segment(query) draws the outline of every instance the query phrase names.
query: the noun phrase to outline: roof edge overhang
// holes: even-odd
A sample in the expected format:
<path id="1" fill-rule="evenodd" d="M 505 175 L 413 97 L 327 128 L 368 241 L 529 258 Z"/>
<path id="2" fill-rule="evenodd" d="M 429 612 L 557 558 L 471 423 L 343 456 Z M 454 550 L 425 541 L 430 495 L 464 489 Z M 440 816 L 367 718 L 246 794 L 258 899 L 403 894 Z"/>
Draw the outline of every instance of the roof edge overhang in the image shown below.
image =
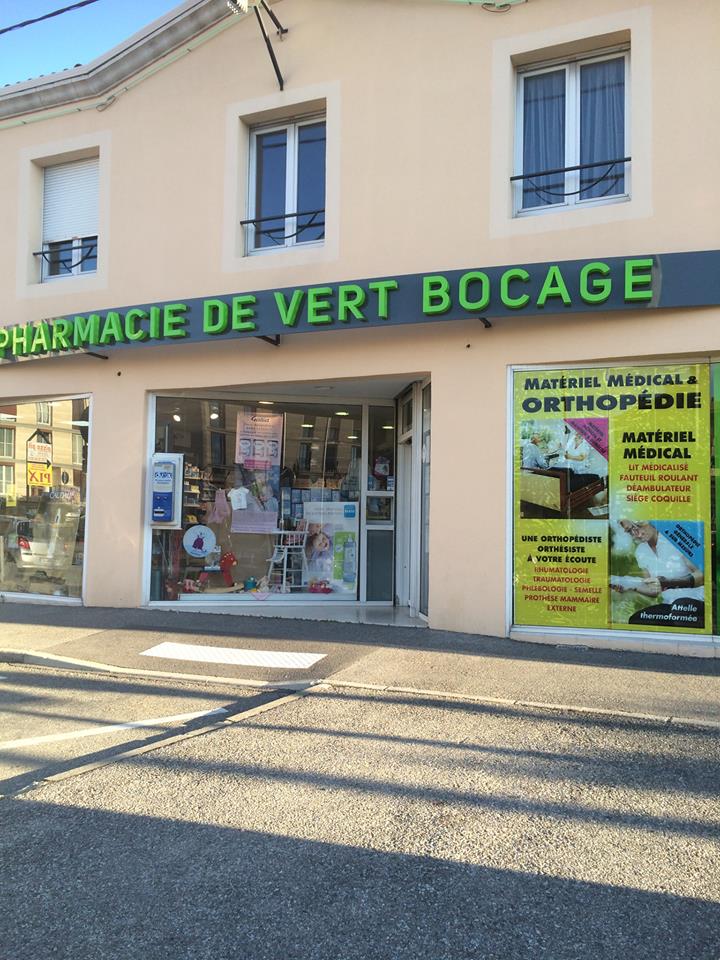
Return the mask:
<path id="1" fill-rule="evenodd" d="M 103 96 L 133 76 L 228 17 L 232 17 L 224 0 L 186 0 L 182 4 L 108 51 L 86 64 L 63 71 L 0 88 L 0 120 L 67 105 L 75 102 Z"/>

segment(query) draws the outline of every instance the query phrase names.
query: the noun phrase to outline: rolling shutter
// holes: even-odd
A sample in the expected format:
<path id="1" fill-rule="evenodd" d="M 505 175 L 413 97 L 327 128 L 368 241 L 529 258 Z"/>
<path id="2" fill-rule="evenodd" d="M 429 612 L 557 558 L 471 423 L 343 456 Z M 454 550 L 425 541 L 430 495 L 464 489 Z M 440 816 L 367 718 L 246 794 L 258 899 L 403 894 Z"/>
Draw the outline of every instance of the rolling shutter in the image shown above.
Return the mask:
<path id="1" fill-rule="evenodd" d="M 78 237 L 96 236 L 98 232 L 98 204 L 99 162 L 98 157 L 47 167 L 44 171 L 43 219 L 43 243 L 50 243 Z"/>

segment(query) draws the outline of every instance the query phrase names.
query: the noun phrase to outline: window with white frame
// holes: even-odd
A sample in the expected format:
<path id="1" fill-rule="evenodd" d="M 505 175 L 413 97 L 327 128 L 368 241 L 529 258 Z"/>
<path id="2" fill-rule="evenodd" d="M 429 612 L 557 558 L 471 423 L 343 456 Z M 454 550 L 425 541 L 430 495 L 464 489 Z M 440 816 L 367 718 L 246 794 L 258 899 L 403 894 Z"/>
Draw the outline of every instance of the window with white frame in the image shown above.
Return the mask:
<path id="1" fill-rule="evenodd" d="M 15 431 L 10 429 L 7 427 L 0 427 L 0 457 L 5 457 L 6 459 L 13 460 L 15 459 Z"/>
<path id="2" fill-rule="evenodd" d="M 41 277 L 43 281 L 95 272 L 97 268 L 99 204 L 99 157 L 95 157 L 46 167 L 43 172 L 43 209 L 42 224 Z"/>
<path id="3" fill-rule="evenodd" d="M 40 402 L 36 402 L 36 419 L 38 424 L 49 425 L 52 423 L 52 411 L 51 404 L 45 400 Z"/>
<path id="4" fill-rule="evenodd" d="M 79 433 L 72 433 L 72 462 L 77 465 L 81 465 L 83 461 L 83 436 Z"/>
<path id="5" fill-rule="evenodd" d="M 613 202 L 629 197 L 628 69 L 629 53 L 626 49 L 615 52 L 524 68 L 518 71 L 516 129 L 515 173 L 512 178 L 515 214 L 520 214 L 553 208 Z"/>
<path id="6" fill-rule="evenodd" d="M 8 496 L 14 494 L 15 478 L 15 470 L 14 465 L 4 465 L 0 464 L 0 496 Z"/>
<path id="7" fill-rule="evenodd" d="M 326 122 L 323 116 L 255 128 L 250 133 L 249 219 L 242 222 L 246 232 L 246 249 L 249 253 L 323 242 L 325 235 L 326 156 Z"/>
<path id="8" fill-rule="evenodd" d="M 5 458 L 14 459 L 15 455 L 15 430 L 8 428 L 0 428 L 0 457 Z"/>

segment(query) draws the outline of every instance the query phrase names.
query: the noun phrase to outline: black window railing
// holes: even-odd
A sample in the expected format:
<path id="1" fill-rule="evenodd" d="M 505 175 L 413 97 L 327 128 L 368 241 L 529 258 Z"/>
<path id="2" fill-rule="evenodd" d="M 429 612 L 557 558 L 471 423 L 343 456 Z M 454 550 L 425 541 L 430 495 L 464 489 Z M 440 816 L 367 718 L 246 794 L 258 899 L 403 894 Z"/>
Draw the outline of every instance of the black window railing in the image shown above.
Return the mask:
<path id="1" fill-rule="evenodd" d="M 76 241 L 71 244 L 64 241 L 48 244 L 46 248 L 31 253 L 35 257 L 40 257 L 49 268 L 60 268 L 67 273 L 72 273 L 86 261 L 97 258 L 97 243 L 83 240 L 82 245 Z M 80 252 L 79 259 L 72 259 Z M 63 250 L 60 245 L 64 246 Z"/>
<path id="2" fill-rule="evenodd" d="M 255 246 L 258 247 L 258 238 L 267 237 L 279 246 L 284 245 L 286 240 L 301 237 L 306 231 L 322 229 L 323 233 L 314 239 L 322 239 L 324 235 L 325 219 L 324 221 L 325 209 L 302 211 L 285 214 L 279 214 L 258 218 L 253 218 L 240 221 L 241 227 L 253 226 L 255 235 Z M 286 233 L 287 220 L 298 219 L 295 231 L 291 234 Z M 280 225 L 271 227 L 263 227 L 259 225 L 283 221 Z M 306 222 L 300 223 L 300 218 L 309 218 Z M 322 216 L 322 220 L 317 219 Z"/>
<path id="3" fill-rule="evenodd" d="M 538 195 L 543 194 L 562 197 L 579 195 L 588 191 L 604 182 L 610 181 L 610 188 L 623 174 L 615 169 L 618 165 L 630 162 L 632 157 L 625 157 L 572 165 L 510 176 L 510 183 L 521 181 L 526 182 L 530 189 Z M 541 177 L 554 176 L 571 172 L 587 170 L 605 168 L 599 177 L 581 185 L 580 189 L 568 191 L 557 191 L 533 182 Z"/>

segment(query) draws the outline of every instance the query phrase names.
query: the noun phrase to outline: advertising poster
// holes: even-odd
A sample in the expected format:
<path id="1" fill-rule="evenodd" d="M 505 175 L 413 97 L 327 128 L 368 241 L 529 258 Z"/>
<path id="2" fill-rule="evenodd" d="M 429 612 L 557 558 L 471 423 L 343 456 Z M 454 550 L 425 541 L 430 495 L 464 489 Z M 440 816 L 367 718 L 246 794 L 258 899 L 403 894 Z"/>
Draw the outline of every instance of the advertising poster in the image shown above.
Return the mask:
<path id="1" fill-rule="evenodd" d="M 283 415 L 278 413 L 259 411 L 252 408 L 242 408 L 237 416 L 237 424 L 235 462 L 250 470 L 259 470 L 263 471 L 280 466 L 283 425 Z"/>
<path id="2" fill-rule="evenodd" d="M 711 578 L 710 383 L 706 364 L 674 365 L 515 372 L 514 377 L 514 621 L 517 625 L 701 633 L 712 632 Z"/>
<path id="3" fill-rule="evenodd" d="M 280 463 L 282 452 L 283 414 L 243 407 L 237 415 L 235 462 L 238 466 L 236 486 L 227 493 L 232 512 L 231 533 L 272 533 L 278 528 Z"/>
<path id="4" fill-rule="evenodd" d="M 357 592 L 358 568 L 359 516 L 358 504 L 354 502 L 309 502 L 304 504 L 304 516 L 307 522 L 306 558 L 309 584 L 317 583 L 323 592 L 338 594 L 346 598 L 355 597 Z"/>
<path id="5" fill-rule="evenodd" d="M 51 435 L 42 431 L 37 430 L 30 436 L 26 442 L 26 460 L 46 464 L 51 464 L 53 460 L 53 448 Z"/>

